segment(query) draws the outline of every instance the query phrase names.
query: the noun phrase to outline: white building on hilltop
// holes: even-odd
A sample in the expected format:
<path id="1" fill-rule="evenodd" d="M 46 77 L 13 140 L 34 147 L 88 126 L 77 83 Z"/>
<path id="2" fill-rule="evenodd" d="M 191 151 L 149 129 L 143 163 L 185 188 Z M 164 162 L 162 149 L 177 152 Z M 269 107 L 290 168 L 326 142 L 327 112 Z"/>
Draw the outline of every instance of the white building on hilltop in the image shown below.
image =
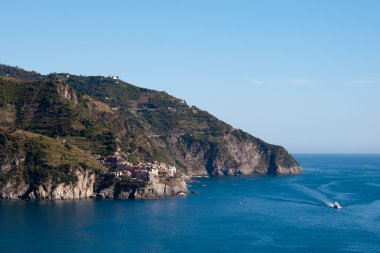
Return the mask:
<path id="1" fill-rule="evenodd" d="M 119 78 L 119 76 L 114 75 L 110 74 L 109 78 L 113 79 L 114 80 L 118 80 Z"/>

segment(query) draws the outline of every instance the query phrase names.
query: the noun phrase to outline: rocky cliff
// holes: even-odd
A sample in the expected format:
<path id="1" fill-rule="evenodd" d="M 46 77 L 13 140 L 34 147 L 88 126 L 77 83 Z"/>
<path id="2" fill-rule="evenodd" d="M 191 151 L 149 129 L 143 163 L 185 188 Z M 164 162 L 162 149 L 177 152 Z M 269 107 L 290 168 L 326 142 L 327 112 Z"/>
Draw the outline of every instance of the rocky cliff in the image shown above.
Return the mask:
<path id="1" fill-rule="evenodd" d="M 42 200 L 67 199 L 79 199 L 88 198 L 93 196 L 93 186 L 95 182 L 95 175 L 92 173 L 79 168 L 75 168 L 74 174 L 77 178 L 76 182 L 70 183 L 58 183 L 53 179 L 51 179 L 46 182 L 41 183 L 35 186 L 32 185 L 23 180 L 18 181 L 14 180 L 10 180 L 3 184 L 0 184 L 0 199 L 19 199 Z"/>
<path id="2" fill-rule="evenodd" d="M 185 165 L 187 170 L 192 175 L 250 175 L 261 174 L 279 175 L 298 174 L 302 173 L 301 167 L 288 153 L 283 147 L 271 145 L 249 135 L 240 130 L 234 130 L 216 137 L 214 136 L 211 141 L 187 135 L 176 138 L 176 141 L 171 142 L 169 147 L 172 152 L 176 154 L 180 163 Z"/>
<path id="3" fill-rule="evenodd" d="M 149 182 L 145 188 L 136 189 L 133 193 L 132 198 L 135 199 L 153 199 L 162 198 L 170 196 L 176 196 L 176 195 L 180 196 L 188 194 L 187 186 L 184 178 L 180 177 L 173 177 L 169 178 L 155 178 Z"/>
<path id="4" fill-rule="evenodd" d="M 11 134 L 0 133 L 0 199 L 75 199 L 86 198 L 92 196 L 95 182 L 95 174 L 106 169 L 93 158 L 80 150 L 66 145 L 62 141 L 19 130 Z"/>
<path id="5" fill-rule="evenodd" d="M 137 199 L 135 200 L 144 199 L 156 199 L 163 198 L 171 196 L 183 196 L 188 194 L 188 191 L 186 181 L 186 177 L 179 175 L 175 177 L 155 177 L 150 180 L 145 186 L 132 189 L 122 189 L 116 185 L 113 185 L 106 188 L 102 189 L 97 192 L 96 197 L 102 199 Z"/>

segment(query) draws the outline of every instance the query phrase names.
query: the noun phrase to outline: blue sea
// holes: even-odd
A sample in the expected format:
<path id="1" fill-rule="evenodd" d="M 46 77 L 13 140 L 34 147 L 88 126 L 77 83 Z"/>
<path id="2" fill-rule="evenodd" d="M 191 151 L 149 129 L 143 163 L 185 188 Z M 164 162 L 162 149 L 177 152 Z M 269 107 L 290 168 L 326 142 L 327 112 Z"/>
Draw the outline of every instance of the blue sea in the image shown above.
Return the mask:
<path id="1" fill-rule="evenodd" d="M 108 201 L 90 200 L 68 201 L 4 201 L 0 202 L 0 253 L 21 252 L 82 252 L 142 253 L 157 252 L 277 252 L 380 252 L 380 155 L 303 155 L 294 155 L 304 169 L 304 175 L 277 177 L 219 177 L 198 179 L 191 183 L 191 189 L 199 192 L 183 198 L 143 201 Z M 338 210 L 327 206 L 332 201 L 337 201 L 344 207 Z"/>

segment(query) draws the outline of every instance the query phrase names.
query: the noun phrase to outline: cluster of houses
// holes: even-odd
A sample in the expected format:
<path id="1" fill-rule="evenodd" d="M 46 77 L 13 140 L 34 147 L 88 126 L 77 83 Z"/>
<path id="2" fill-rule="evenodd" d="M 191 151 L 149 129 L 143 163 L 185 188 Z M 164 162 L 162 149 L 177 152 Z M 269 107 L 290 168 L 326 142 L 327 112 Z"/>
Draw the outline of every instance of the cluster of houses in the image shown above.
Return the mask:
<path id="1" fill-rule="evenodd" d="M 133 179 L 139 179 L 145 181 L 150 181 L 154 177 L 164 176 L 169 177 L 173 177 L 177 171 L 175 166 L 168 165 L 164 163 L 156 161 L 144 163 L 133 164 L 129 162 L 124 160 L 117 156 L 110 156 L 106 158 L 105 157 L 104 161 L 107 165 L 111 165 L 115 169 L 111 172 L 115 177 L 119 178 L 121 177 Z"/>

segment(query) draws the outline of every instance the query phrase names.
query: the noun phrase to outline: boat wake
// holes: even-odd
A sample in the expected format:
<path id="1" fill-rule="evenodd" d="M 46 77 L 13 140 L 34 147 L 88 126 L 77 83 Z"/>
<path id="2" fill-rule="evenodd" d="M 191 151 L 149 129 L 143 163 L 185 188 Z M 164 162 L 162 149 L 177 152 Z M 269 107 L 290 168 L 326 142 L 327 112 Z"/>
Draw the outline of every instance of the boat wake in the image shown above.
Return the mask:
<path id="1" fill-rule="evenodd" d="M 270 200 L 274 201 L 285 202 L 290 202 L 294 203 L 307 205 L 320 206 L 319 202 L 307 201 L 300 200 L 294 199 L 285 198 L 275 197 L 266 197 L 264 198 Z"/>
<path id="2" fill-rule="evenodd" d="M 324 204 L 329 207 L 334 207 L 334 201 L 333 201 L 323 194 L 322 193 L 312 189 L 299 184 L 293 184 L 293 187 L 300 191 L 301 192 L 315 200 L 316 200 L 320 203 Z"/>

